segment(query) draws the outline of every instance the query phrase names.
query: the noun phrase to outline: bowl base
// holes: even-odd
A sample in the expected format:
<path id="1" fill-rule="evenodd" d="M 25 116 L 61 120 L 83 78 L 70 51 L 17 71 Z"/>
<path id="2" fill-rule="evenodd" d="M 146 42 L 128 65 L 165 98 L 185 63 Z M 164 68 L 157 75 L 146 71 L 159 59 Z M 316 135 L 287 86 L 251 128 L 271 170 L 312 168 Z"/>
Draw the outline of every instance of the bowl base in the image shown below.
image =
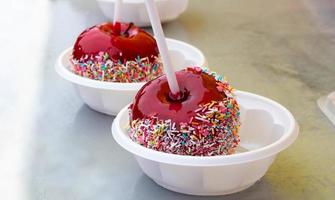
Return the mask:
<path id="1" fill-rule="evenodd" d="M 230 190 L 219 191 L 207 192 L 196 190 L 186 190 L 182 188 L 172 186 L 165 183 L 154 180 L 154 182 L 161 186 L 162 187 L 175 192 L 184 194 L 202 196 L 213 196 L 226 195 L 236 193 L 246 189 L 250 187 L 256 183 L 257 182 L 254 182 L 250 184 L 242 186 L 241 187 Z"/>
<path id="2" fill-rule="evenodd" d="M 91 109 L 97 112 L 111 116 L 116 116 L 117 114 L 117 113 L 110 111 L 104 110 L 106 109 L 100 109 L 102 108 L 92 106 L 86 103 L 84 104 L 86 105 Z"/>

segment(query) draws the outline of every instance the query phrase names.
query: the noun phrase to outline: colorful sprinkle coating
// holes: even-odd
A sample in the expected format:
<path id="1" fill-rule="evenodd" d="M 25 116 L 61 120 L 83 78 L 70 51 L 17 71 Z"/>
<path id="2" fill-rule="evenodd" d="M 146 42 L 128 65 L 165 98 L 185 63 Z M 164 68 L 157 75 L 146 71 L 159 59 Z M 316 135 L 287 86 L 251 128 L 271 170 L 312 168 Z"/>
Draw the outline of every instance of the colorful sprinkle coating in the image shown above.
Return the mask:
<path id="1" fill-rule="evenodd" d="M 95 56 L 89 56 L 87 55 L 78 60 L 70 57 L 70 62 L 72 63 L 71 70 L 76 74 L 91 79 L 109 82 L 121 82 L 125 83 L 136 82 L 145 82 L 153 79 L 163 74 L 161 58 L 155 57 L 151 63 L 148 57 L 144 58 L 139 57 L 132 61 L 126 61 L 122 62 L 119 60 L 115 60 L 109 57 L 108 53 L 101 52 Z"/>
<path id="2" fill-rule="evenodd" d="M 168 153 L 183 155 L 200 156 L 205 156 L 228 155 L 234 153 L 240 141 L 238 134 L 240 123 L 240 117 L 239 106 L 233 93 L 233 90 L 227 81 L 223 77 L 210 72 L 207 69 L 197 68 L 196 69 L 208 74 L 215 76 L 217 83 L 217 89 L 221 92 L 225 93 L 227 97 L 221 101 L 214 101 L 200 106 L 195 111 L 195 116 L 187 123 L 176 124 L 170 120 L 161 120 L 154 116 L 151 116 L 147 118 L 134 120 L 130 124 L 129 135 L 132 140 L 137 143 L 151 149 Z"/>

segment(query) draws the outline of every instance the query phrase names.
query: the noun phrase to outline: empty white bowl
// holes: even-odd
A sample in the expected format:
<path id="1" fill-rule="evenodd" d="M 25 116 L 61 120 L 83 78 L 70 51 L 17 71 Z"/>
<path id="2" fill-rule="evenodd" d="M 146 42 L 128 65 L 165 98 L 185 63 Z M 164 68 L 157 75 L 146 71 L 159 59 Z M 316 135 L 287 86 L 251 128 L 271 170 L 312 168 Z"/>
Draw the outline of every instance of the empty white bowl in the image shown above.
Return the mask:
<path id="1" fill-rule="evenodd" d="M 112 134 L 117 143 L 125 149 L 135 155 L 136 159 L 144 173 L 146 174 L 158 184 L 166 188 L 177 192 L 195 195 L 221 195 L 233 193 L 243 190 L 251 186 L 265 174 L 279 152 L 285 149 L 294 142 L 298 135 L 299 130 L 296 121 L 290 112 L 281 105 L 267 98 L 246 92 L 236 91 L 237 100 L 241 108 L 241 128 L 239 133 L 241 141 L 240 146 L 235 154 L 226 156 L 201 157 L 195 156 L 185 156 L 165 153 L 146 148 L 132 141 L 128 136 L 129 120 L 127 107 L 123 108 L 114 120 L 112 127 Z"/>
<path id="2" fill-rule="evenodd" d="M 55 67 L 59 75 L 65 79 L 73 83 L 83 101 L 91 108 L 99 112 L 111 115 L 116 115 L 121 109 L 132 101 L 139 89 L 143 86 L 145 82 L 137 83 L 102 82 L 104 81 L 94 80 L 74 74 L 71 70 L 69 59 L 72 53 L 72 48 L 68 48 L 60 54 Z M 195 47 L 187 43 L 172 39 L 166 39 L 171 59 L 176 70 L 189 66 L 195 66 L 206 67 L 206 62 L 205 57 L 201 51 Z"/>
<path id="3" fill-rule="evenodd" d="M 121 16 L 121 21 L 126 22 L 132 22 L 138 26 L 150 26 L 150 22 L 145 5 L 144 0 L 123 0 L 123 4 L 121 4 L 120 9 L 122 14 Z M 158 10 L 161 21 L 164 22 L 170 21 L 177 18 L 178 16 L 186 10 L 188 4 L 188 0 L 155 0 L 156 5 Z M 114 14 L 114 0 L 97 0 L 98 4 L 100 8 L 104 14 L 108 19 L 113 20 Z"/>

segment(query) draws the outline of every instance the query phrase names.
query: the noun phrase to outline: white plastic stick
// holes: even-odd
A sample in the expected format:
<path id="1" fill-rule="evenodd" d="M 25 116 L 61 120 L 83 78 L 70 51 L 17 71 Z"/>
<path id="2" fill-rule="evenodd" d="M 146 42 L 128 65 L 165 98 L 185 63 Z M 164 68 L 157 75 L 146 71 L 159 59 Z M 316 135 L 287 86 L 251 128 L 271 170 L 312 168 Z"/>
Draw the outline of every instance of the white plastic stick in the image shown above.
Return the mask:
<path id="1" fill-rule="evenodd" d="M 151 23 L 153 30 L 158 46 L 163 63 L 165 73 L 168 81 L 169 87 L 173 95 L 179 95 L 180 91 L 178 83 L 176 77 L 175 72 L 172 65 L 167 46 L 165 38 L 161 24 L 158 12 L 155 4 L 153 0 L 146 0 L 146 5 Z"/>
<path id="2" fill-rule="evenodd" d="M 113 23 L 115 26 L 116 22 L 120 22 L 121 20 L 121 11 L 120 13 L 121 8 L 122 0 L 114 0 L 114 16 L 113 21 L 114 19 Z"/>

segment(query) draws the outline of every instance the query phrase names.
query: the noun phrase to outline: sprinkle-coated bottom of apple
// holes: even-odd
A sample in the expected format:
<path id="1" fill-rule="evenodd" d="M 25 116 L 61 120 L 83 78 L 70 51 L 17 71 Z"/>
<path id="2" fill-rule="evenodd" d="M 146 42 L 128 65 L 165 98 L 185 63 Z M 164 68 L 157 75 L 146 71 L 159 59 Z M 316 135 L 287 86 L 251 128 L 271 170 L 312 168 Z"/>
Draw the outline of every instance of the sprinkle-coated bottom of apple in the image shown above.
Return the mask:
<path id="1" fill-rule="evenodd" d="M 110 58 L 109 53 L 101 52 L 96 55 L 85 56 L 78 60 L 73 58 L 70 58 L 72 72 L 80 76 L 96 80 L 110 82 L 121 82 L 125 83 L 136 82 L 145 82 L 153 79 L 163 74 L 162 63 L 160 58 L 155 56 L 153 60 L 147 57 L 144 58 L 138 57 L 134 60 L 123 61 Z"/>
<path id="2" fill-rule="evenodd" d="M 180 121 L 180 119 L 171 115 L 171 118 L 163 118 L 161 112 L 156 114 L 144 115 L 141 117 L 134 117 L 134 107 L 138 107 L 137 103 L 130 106 L 130 122 L 129 137 L 135 142 L 145 147 L 162 152 L 182 155 L 201 156 L 207 156 L 226 155 L 233 154 L 238 146 L 240 141 L 238 134 L 240 123 L 240 116 L 239 107 L 232 89 L 228 82 L 221 76 L 207 70 L 199 68 L 189 68 L 179 72 L 178 78 L 189 79 L 185 81 L 191 81 L 196 85 L 200 82 L 206 85 L 202 95 L 195 96 L 194 91 L 190 91 L 192 98 L 197 98 L 200 103 L 196 105 L 189 98 L 182 102 L 184 105 L 193 106 L 193 111 L 191 115 L 185 115 L 188 121 Z M 164 76 L 150 82 L 160 83 L 156 87 L 160 88 L 158 92 L 162 89 L 161 85 L 166 81 Z M 207 96 L 203 102 L 204 95 L 215 94 L 214 91 L 220 93 L 222 98 L 214 97 L 212 99 Z M 148 82 L 144 87 L 146 86 L 153 92 L 152 84 Z M 199 93 L 200 88 L 191 88 Z M 148 101 L 150 101 L 142 95 L 136 98 L 144 98 Z M 153 101 L 149 104 L 153 108 Z M 180 115 L 177 111 L 174 116 Z M 207 78 L 209 74 L 211 78 Z M 208 92 L 212 89 L 212 93 Z M 179 83 L 183 83 L 181 80 Z M 141 90 L 145 90 L 143 87 Z"/>
<path id="3" fill-rule="evenodd" d="M 203 156 L 230 155 L 234 153 L 240 141 L 239 137 L 237 133 L 238 129 L 238 121 L 235 119 L 239 116 L 235 100 L 230 99 L 225 101 L 217 102 L 214 101 L 205 105 L 200 105 L 198 110 L 196 112 L 196 116 L 190 123 L 182 123 L 179 128 L 170 120 L 160 120 L 156 117 L 152 117 L 148 118 L 135 120 L 131 122 L 131 128 L 129 134 L 131 139 L 135 142 L 148 148 L 162 152 L 182 155 Z M 228 105 L 234 105 L 228 108 L 227 107 Z M 220 112 L 224 109 L 225 113 Z"/>

